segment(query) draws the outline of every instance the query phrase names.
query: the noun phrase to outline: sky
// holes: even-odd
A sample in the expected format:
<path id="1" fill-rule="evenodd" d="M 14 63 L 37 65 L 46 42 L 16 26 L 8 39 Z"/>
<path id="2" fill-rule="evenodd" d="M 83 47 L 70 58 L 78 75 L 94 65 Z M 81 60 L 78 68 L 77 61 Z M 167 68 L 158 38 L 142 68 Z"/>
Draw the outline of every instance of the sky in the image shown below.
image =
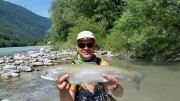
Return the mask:
<path id="1" fill-rule="evenodd" d="M 49 17 L 50 15 L 49 10 L 51 6 L 51 2 L 54 0 L 5 0 L 3 1 L 7 1 L 21 6 L 39 15 L 45 17 Z"/>

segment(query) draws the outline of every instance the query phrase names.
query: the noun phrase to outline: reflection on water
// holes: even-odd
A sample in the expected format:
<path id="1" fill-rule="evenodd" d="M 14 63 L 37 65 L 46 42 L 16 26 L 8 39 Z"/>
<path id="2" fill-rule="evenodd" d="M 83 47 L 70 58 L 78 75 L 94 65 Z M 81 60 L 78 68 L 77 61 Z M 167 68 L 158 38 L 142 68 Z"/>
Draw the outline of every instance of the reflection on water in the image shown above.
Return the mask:
<path id="1" fill-rule="evenodd" d="M 134 70 L 138 71 L 144 74 L 145 76 L 144 80 L 141 82 L 140 87 L 140 91 L 135 90 L 132 86 L 126 83 L 128 82 L 123 82 L 125 88 L 123 97 L 119 98 L 116 99 L 119 101 L 179 101 L 180 81 L 180 63 L 172 64 L 157 64 L 146 62 L 139 61 L 133 62 L 125 62 L 125 61 L 112 58 L 105 58 L 110 64 L 111 65 L 119 66 L 127 69 Z M 55 82 L 45 80 L 41 78 L 40 77 L 40 72 L 36 71 L 35 72 L 22 74 L 22 76 L 21 77 L 8 80 L 0 80 L 0 99 L 4 98 L 5 99 L 9 99 L 12 101 L 59 101 L 58 91 L 57 90 L 55 86 Z M 44 69 L 44 66 L 43 68 L 40 69 Z"/>

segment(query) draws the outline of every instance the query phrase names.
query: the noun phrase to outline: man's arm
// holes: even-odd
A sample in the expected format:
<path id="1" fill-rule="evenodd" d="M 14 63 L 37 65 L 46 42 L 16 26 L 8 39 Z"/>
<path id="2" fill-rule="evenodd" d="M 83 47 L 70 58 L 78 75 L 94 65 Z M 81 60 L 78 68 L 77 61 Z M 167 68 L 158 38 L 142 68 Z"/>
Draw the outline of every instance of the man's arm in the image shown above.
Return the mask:
<path id="1" fill-rule="evenodd" d="M 104 84 L 107 89 L 110 90 L 111 90 L 112 94 L 117 97 L 121 97 L 123 94 L 123 90 L 124 90 L 122 85 L 118 79 L 113 76 L 111 76 L 107 74 L 103 74 L 101 75 L 109 81 Z"/>
<path id="2" fill-rule="evenodd" d="M 67 79 L 68 79 L 68 75 L 66 73 L 65 75 L 59 78 L 56 82 L 56 87 L 58 88 L 60 96 L 60 101 L 74 101 L 75 93 L 74 92 L 69 90 L 71 85 L 69 83 Z"/>

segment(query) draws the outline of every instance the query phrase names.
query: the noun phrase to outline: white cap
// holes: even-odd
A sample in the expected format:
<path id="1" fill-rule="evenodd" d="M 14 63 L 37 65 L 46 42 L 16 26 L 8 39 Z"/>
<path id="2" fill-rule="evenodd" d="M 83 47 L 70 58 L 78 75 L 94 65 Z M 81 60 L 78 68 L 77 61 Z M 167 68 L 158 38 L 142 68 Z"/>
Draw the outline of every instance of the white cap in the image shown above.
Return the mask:
<path id="1" fill-rule="evenodd" d="M 91 38 L 95 39 L 94 34 L 92 32 L 88 31 L 83 31 L 79 33 L 78 32 L 77 40 L 85 38 Z"/>

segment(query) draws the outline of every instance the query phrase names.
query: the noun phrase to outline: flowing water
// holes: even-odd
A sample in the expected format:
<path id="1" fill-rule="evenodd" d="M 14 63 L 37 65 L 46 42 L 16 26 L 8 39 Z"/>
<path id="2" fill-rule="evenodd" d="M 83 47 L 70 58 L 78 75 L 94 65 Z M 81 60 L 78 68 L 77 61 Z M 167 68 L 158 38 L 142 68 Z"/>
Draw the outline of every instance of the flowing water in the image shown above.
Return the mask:
<path id="1" fill-rule="evenodd" d="M 33 51 L 39 51 L 41 47 L 42 48 L 49 48 L 49 46 L 26 46 L 24 47 L 12 47 L 0 48 L 0 56 L 9 55 L 16 53 L 22 52 Z"/>
<path id="2" fill-rule="evenodd" d="M 126 68 L 126 69 L 138 71 L 144 74 L 146 76 L 143 80 L 140 85 L 140 90 L 138 91 L 132 87 L 131 86 L 131 85 L 126 82 L 122 81 L 124 86 L 124 94 L 122 97 L 118 98 L 117 97 L 117 101 L 179 101 L 180 97 L 178 96 L 180 96 L 179 91 L 180 93 L 180 63 L 168 64 L 158 64 L 149 62 L 137 61 L 132 62 L 128 62 L 114 58 L 103 58 L 106 60 L 110 63 L 110 65 L 118 66 Z M 0 80 L 0 99 L 8 99 L 11 101 L 59 101 L 59 93 L 56 88 L 55 86 L 55 82 L 46 80 L 41 78 L 40 79 L 40 71 L 47 68 L 49 67 L 36 67 L 41 69 L 37 71 L 29 73 L 22 73 L 20 77 L 7 80 Z"/>

